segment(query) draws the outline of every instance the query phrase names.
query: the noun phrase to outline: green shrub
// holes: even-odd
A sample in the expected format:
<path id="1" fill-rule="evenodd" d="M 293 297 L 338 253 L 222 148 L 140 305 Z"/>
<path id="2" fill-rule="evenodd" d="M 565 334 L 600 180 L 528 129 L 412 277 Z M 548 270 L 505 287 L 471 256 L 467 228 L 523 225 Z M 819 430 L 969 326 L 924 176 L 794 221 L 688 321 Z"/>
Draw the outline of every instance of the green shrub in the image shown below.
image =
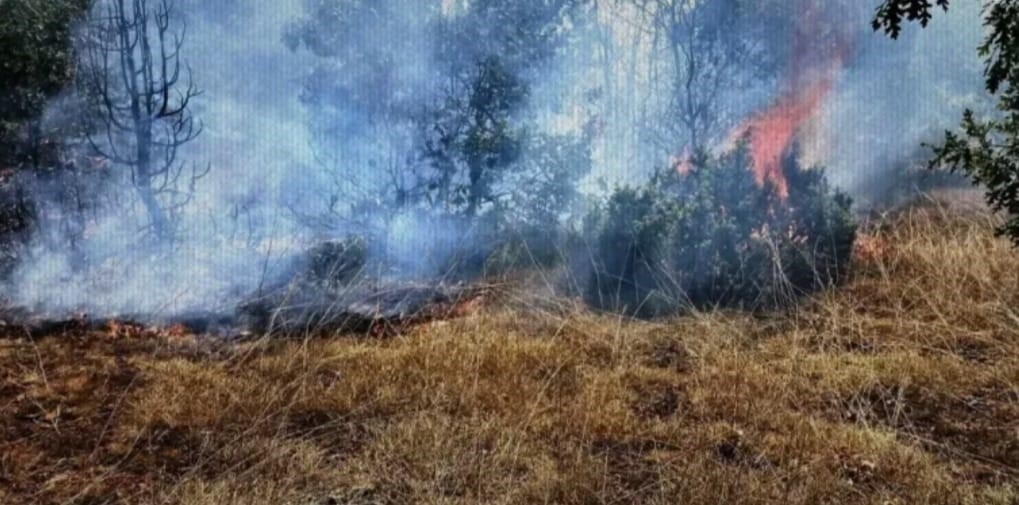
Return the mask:
<path id="1" fill-rule="evenodd" d="M 856 229 L 850 216 L 850 198 L 830 188 L 821 169 L 804 170 L 791 153 L 782 166 L 788 185 L 788 197 L 783 201 L 773 184 L 757 185 L 745 147 L 714 159 L 703 154 L 692 161 L 695 169 L 685 174 L 663 172 L 644 188 L 616 190 L 605 206 L 594 214 L 587 231 L 594 258 L 585 297 L 592 306 L 642 317 L 658 316 L 686 308 L 731 307 L 754 309 L 779 306 L 838 281 L 847 271 Z"/>
<path id="2" fill-rule="evenodd" d="M 675 236 L 683 217 L 680 203 L 667 196 L 657 187 L 649 186 L 641 189 L 627 188 L 619 189 L 611 197 L 606 206 L 593 214 L 589 232 L 594 252 L 593 269 L 586 296 L 588 303 L 599 308 L 637 313 L 644 315 L 656 315 L 668 309 L 670 304 L 663 302 L 660 289 L 670 285 L 668 264 L 671 237 Z"/>

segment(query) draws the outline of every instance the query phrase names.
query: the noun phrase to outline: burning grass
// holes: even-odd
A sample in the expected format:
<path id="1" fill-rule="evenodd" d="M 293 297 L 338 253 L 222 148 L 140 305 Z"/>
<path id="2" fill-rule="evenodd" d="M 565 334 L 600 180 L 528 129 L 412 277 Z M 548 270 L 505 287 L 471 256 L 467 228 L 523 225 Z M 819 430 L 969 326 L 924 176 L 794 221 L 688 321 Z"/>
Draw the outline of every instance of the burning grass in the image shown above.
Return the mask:
<path id="1" fill-rule="evenodd" d="M 758 316 L 705 312 L 669 321 L 639 322 L 592 314 L 565 303 L 554 311 L 519 305 L 512 291 L 461 318 L 426 321 L 390 339 L 353 337 L 229 342 L 174 333 L 74 328 L 44 338 L 0 338 L 0 503 L 274 504 L 377 503 L 1015 503 L 1019 494 L 1019 256 L 991 233 L 993 220 L 980 211 L 940 202 L 915 206 L 868 226 L 852 280 L 844 287 L 814 297 L 795 312 Z"/>

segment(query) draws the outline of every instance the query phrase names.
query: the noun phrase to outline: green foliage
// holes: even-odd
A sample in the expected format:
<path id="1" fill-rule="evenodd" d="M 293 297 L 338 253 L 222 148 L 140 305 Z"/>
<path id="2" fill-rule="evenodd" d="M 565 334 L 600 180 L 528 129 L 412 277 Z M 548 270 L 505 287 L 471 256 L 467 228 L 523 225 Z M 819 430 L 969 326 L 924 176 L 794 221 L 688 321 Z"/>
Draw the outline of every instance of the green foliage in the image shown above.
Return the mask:
<path id="1" fill-rule="evenodd" d="M 985 61 L 985 85 L 990 94 L 1000 94 L 997 113 L 987 117 L 979 117 L 971 109 L 964 112 L 960 132 L 947 132 L 943 143 L 935 147 L 931 168 L 946 166 L 953 171 L 965 173 L 974 183 L 985 187 L 987 201 L 994 210 L 1005 212 L 1009 219 L 997 231 L 1019 245 L 1019 0 L 1004 0 L 987 4 L 984 12 L 987 35 L 978 52 Z M 925 26 L 931 16 L 932 5 L 926 0 L 888 0 L 878 11 L 874 24 L 875 29 L 883 27 L 893 38 L 898 35 L 902 19 L 916 20 Z M 939 0 L 938 5 L 947 10 L 949 1 Z"/>
<path id="2" fill-rule="evenodd" d="M 20 161 L 35 154 L 31 152 L 46 143 L 45 132 L 33 131 L 39 126 L 33 123 L 39 116 L 48 100 L 65 88 L 73 76 L 74 61 L 71 40 L 74 21 L 80 18 L 88 9 L 90 0 L 0 0 L 0 96 L 0 169 L 18 166 Z"/>
<path id="3" fill-rule="evenodd" d="M 492 203 L 494 199 L 492 188 L 498 183 L 508 168 L 519 158 L 523 129 L 514 126 L 512 115 L 526 101 L 528 87 L 496 57 L 489 57 L 478 63 L 464 95 L 449 97 L 448 105 L 436 111 L 434 123 L 428 128 L 437 134 L 426 141 L 425 156 L 432 162 L 438 173 L 429 183 L 430 199 L 470 217 L 476 216 L 483 205 Z"/>
<path id="4" fill-rule="evenodd" d="M 855 235 L 848 197 L 832 190 L 820 169 L 802 170 L 793 153 L 785 159 L 784 172 L 789 184 L 789 199 L 782 201 L 772 186 L 759 187 L 748 169 L 750 164 L 745 147 L 717 158 L 702 155 L 694 161 L 695 169 L 687 174 L 663 173 L 651 184 L 641 189 L 623 188 L 612 195 L 606 207 L 596 214 L 588 230 L 595 258 L 586 298 L 591 305 L 643 317 L 662 315 L 686 307 L 740 307 L 753 309 L 778 306 L 838 281 L 846 273 Z"/>
<path id="5" fill-rule="evenodd" d="M 578 219 L 583 210 L 577 207 L 581 197 L 578 189 L 580 180 L 589 172 L 592 164 L 590 143 L 585 138 L 568 135 L 559 135 L 529 133 L 521 137 L 521 154 L 519 158 L 503 177 L 494 205 L 493 211 L 502 223 L 512 223 L 515 228 L 536 228 L 548 232 L 551 224 Z"/>
<path id="6" fill-rule="evenodd" d="M 641 189 L 623 188 L 614 193 L 600 216 L 595 214 L 592 241 L 595 253 L 594 267 L 586 296 L 588 303 L 603 309 L 622 311 L 644 316 L 658 315 L 672 308 L 664 291 L 671 288 L 668 260 L 670 253 L 668 246 L 669 238 L 674 235 L 683 217 L 682 209 L 678 203 L 653 186 Z"/>
<path id="7" fill-rule="evenodd" d="M 990 5 L 986 11 L 987 38 L 978 51 L 986 61 L 985 77 L 987 90 L 992 94 L 1001 92 L 997 114 L 989 118 L 980 118 L 971 110 L 964 111 L 961 132 L 946 132 L 944 144 L 935 147 L 935 156 L 931 166 L 947 166 L 954 171 L 962 171 L 975 183 L 985 187 L 987 201 L 995 211 L 1004 211 L 1009 219 L 997 230 L 1019 246 L 1019 85 L 1019 2 L 1009 0 Z"/>
<path id="8" fill-rule="evenodd" d="M 33 205 L 23 188 L 18 186 L 19 172 L 30 169 L 44 177 L 43 170 L 54 168 L 61 156 L 63 131 L 50 131 L 41 119 L 46 104 L 66 87 L 73 78 L 74 58 L 71 41 L 74 24 L 88 9 L 90 0 L 0 0 L 0 278 L 5 278 L 16 261 L 20 243 L 27 237 L 35 216 Z"/>
<path id="9" fill-rule="evenodd" d="M 934 5 L 930 0 L 887 0 L 878 7 L 873 24 L 875 30 L 882 29 L 892 37 L 897 38 L 901 33 L 903 21 L 912 21 L 919 22 L 922 26 L 926 26 L 932 18 L 932 12 Z M 936 0 L 936 5 L 944 10 L 948 10 L 949 0 Z"/>
<path id="10" fill-rule="evenodd" d="M 377 186 L 358 196 L 340 195 L 337 200 L 351 202 L 352 213 L 363 196 L 397 208 L 421 208 L 435 214 L 466 218 L 499 225 L 523 226 L 514 219 L 554 221 L 567 210 L 575 194 L 572 185 L 591 164 L 580 139 L 543 133 L 528 110 L 534 78 L 565 42 L 573 9 L 584 2 L 577 0 L 477 0 L 456 4 L 454 15 L 439 12 L 439 2 L 410 3 L 396 0 L 307 0 L 311 15 L 289 27 L 284 41 L 293 49 L 303 47 L 324 58 L 307 82 L 302 100 L 316 109 L 317 150 L 336 149 L 341 139 L 364 138 L 366 142 L 382 142 L 400 135 L 400 148 L 408 151 L 405 158 L 372 160 L 365 164 L 389 172 L 377 175 Z M 364 165 L 339 164 L 334 171 L 355 170 L 355 177 L 364 179 Z M 378 33 L 408 33 L 414 36 L 374 43 Z"/>
<path id="11" fill-rule="evenodd" d="M 485 255 L 483 269 L 480 273 L 487 277 L 507 276 L 535 270 L 536 269 L 547 272 L 564 265 L 570 261 L 569 252 L 579 249 L 582 240 L 577 233 L 564 227 L 547 226 L 543 228 L 531 227 L 504 231 L 492 250 Z"/>

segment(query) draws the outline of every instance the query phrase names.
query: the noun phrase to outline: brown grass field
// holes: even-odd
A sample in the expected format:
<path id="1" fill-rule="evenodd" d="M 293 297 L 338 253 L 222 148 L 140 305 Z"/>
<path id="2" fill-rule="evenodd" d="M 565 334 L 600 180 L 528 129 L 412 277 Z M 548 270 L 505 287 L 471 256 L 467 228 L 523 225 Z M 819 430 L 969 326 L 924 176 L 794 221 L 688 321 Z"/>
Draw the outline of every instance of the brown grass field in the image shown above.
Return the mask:
<path id="1" fill-rule="evenodd" d="M 960 198 L 920 203 L 865 225 L 849 283 L 805 301 L 796 310 L 768 315 L 706 313 L 647 323 L 594 314 L 564 302 L 558 309 L 541 309 L 508 291 L 466 317 L 424 324 L 392 338 L 329 338 L 228 342 L 169 331 L 74 332 L 30 340 L 10 331 L 0 338 L 0 504 L 302 505 L 398 503 L 907 504 L 1019 504 L 1019 254 L 991 232 L 995 218 Z"/>

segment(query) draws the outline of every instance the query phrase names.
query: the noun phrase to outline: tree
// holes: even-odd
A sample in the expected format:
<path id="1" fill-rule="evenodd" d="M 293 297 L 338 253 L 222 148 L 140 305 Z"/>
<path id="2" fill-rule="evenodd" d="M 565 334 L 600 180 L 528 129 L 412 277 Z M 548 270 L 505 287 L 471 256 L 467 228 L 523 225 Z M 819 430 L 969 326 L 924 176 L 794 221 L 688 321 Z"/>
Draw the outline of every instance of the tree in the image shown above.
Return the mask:
<path id="1" fill-rule="evenodd" d="M 457 93 L 450 96 L 446 106 L 435 112 L 435 121 L 429 127 L 431 135 L 425 142 L 425 155 L 436 171 L 435 177 L 428 185 L 428 199 L 469 218 L 477 217 L 483 206 L 495 203 L 493 188 L 505 174 L 506 169 L 519 159 L 521 148 L 521 130 L 514 127 L 511 115 L 527 98 L 527 87 L 518 76 L 509 71 L 497 57 L 489 57 L 475 65 L 468 76 L 463 77 L 466 84 L 463 94 Z"/>
<path id="2" fill-rule="evenodd" d="M 721 106 L 731 98 L 728 93 L 744 89 L 763 73 L 768 62 L 759 41 L 755 40 L 747 26 L 747 16 L 753 11 L 740 0 L 653 0 L 649 5 L 653 25 L 658 32 L 666 54 L 669 93 L 666 116 L 662 122 L 666 143 L 674 143 L 676 138 L 684 139 L 687 149 L 694 151 L 707 148 L 718 143 L 733 126 Z"/>
<path id="3" fill-rule="evenodd" d="M 971 110 L 965 110 L 960 132 L 947 131 L 943 144 L 934 147 L 934 156 L 930 164 L 931 168 L 946 166 L 953 171 L 962 171 L 975 183 L 985 187 L 987 201 L 994 210 L 1006 212 L 1008 220 L 998 230 L 999 234 L 1007 236 L 1019 246 L 1019 0 L 1002 0 L 987 4 L 984 11 L 985 21 L 988 33 L 978 52 L 985 61 L 985 83 L 988 93 L 999 96 L 997 113 L 990 117 L 979 117 Z M 928 0 L 887 0 L 879 7 L 873 24 L 875 29 L 882 29 L 895 39 L 900 33 L 903 20 L 918 22 L 925 27 L 932 17 L 935 6 Z M 937 6 L 945 10 L 950 6 L 948 0 L 937 0 Z"/>
<path id="4" fill-rule="evenodd" d="M 527 113 L 534 78 L 563 44 L 568 32 L 564 27 L 580 0 L 526 0 L 518 2 L 475 0 L 456 4 L 455 12 L 446 12 L 442 2 L 420 2 L 412 6 L 400 1 L 331 0 L 308 3 L 310 15 L 292 26 L 285 39 L 293 50 L 303 46 L 325 59 L 308 80 L 302 99 L 316 111 L 314 128 L 320 139 L 316 148 L 328 171 L 335 172 L 347 194 L 329 196 L 330 202 L 347 202 L 356 209 L 402 209 L 418 207 L 437 213 L 473 219 L 495 213 L 508 216 L 507 206 L 531 205 L 521 194 L 525 181 L 530 195 L 539 180 L 561 185 L 564 174 L 576 175 L 578 171 L 559 163 L 535 164 L 527 156 L 548 151 L 549 144 L 560 141 L 564 150 L 571 150 L 573 140 L 536 131 L 535 123 Z"/>
<path id="5" fill-rule="evenodd" d="M 56 139 L 42 130 L 39 119 L 44 107 L 49 100 L 63 90 L 73 77 L 74 52 L 71 43 L 73 23 L 87 12 L 91 0 L 0 0 L 0 41 L 0 109 L 0 170 L 26 164 L 38 169 L 45 158 L 44 147 L 55 143 Z"/>
<path id="6" fill-rule="evenodd" d="M 886 0 L 877 10 L 873 25 L 875 30 L 884 29 L 892 38 L 897 38 L 901 32 L 903 21 L 915 21 L 926 27 L 932 18 L 934 6 L 930 0 Z M 936 0 L 936 5 L 946 11 L 949 6 L 949 0 Z"/>
<path id="7" fill-rule="evenodd" d="M 167 238 L 173 233 L 167 212 L 187 202 L 188 193 L 180 191 L 178 184 L 186 166 L 178 157 L 180 147 L 195 139 L 201 133 L 202 125 L 193 118 L 190 108 L 193 99 L 201 93 L 192 80 L 191 70 L 182 61 L 181 50 L 184 43 L 184 29 L 172 31 L 173 5 L 171 0 L 157 0 L 153 7 L 148 0 L 109 0 L 95 7 L 84 34 L 84 54 L 79 82 L 84 93 L 98 113 L 87 135 L 90 146 L 101 156 L 130 171 L 130 180 L 149 217 L 151 230 L 160 238 Z M 191 185 L 206 173 L 191 169 L 188 179 Z"/>
<path id="8" fill-rule="evenodd" d="M 440 21 L 437 53 L 439 66 L 451 82 L 426 136 L 426 155 L 436 170 L 437 179 L 431 180 L 429 197 L 469 218 L 499 206 L 498 198 L 513 192 L 511 188 L 500 187 L 514 172 L 526 168 L 521 158 L 524 142 L 533 126 L 519 113 L 528 103 L 531 88 L 530 79 L 537 75 L 536 70 L 549 61 L 565 40 L 564 24 L 579 4 L 576 0 L 529 0 L 518 2 L 503 2 L 496 0 L 476 0 L 466 4 L 462 13 Z"/>
<path id="9" fill-rule="evenodd" d="M 73 26 L 86 12 L 92 0 L 0 0 L 0 85 L 0 200 L 0 277 L 6 275 L 17 260 L 19 247 L 29 236 L 37 214 L 37 202 L 33 201 L 26 187 L 28 178 L 64 171 L 68 166 L 63 162 L 67 130 L 46 124 L 43 118 L 47 104 L 62 91 L 74 76 Z"/>

